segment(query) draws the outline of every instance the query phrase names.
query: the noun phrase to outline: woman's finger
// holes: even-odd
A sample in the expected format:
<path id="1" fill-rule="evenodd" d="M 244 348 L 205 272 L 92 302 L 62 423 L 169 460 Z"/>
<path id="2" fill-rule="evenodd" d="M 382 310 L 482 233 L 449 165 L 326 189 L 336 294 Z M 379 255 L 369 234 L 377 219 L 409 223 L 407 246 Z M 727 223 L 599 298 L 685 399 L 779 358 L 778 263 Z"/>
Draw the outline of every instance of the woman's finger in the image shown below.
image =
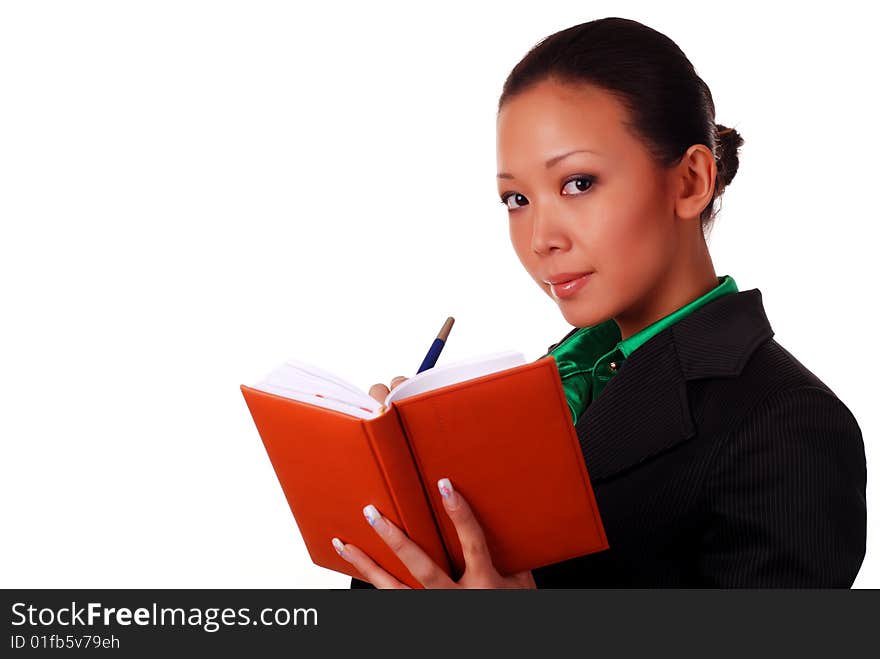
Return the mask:
<path id="1" fill-rule="evenodd" d="M 407 585 L 402 583 L 375 563 L 369 556 L 353 544 L 344 544 L 337 538 L 333 538 L 332 543 L 338 554 L 353 565 L 365 578 L 377 588 L 384 589 L 410 589 Z"/>
<path id="2" fill-rule="evenodd" d="M 463 553 L 467 570 L 479 573 L 490 574 L 495 571 L 484 533 L 470 506 L 461 494 L 455 491 L 449 479 L 441 478 L 437 484 L 443 499 L 447 513 L 455 525 Z"/>
<path id="3" fill-rule="evenodd" d="M 376 383 L 371 386 L 368 392 L 368 395 L 379 401 L 384 403 L 385 399 L 390 392 L 387 386 L 381 383 Z"/>
<path id="4" fill-rule="evenodd" d="M 390 388 L 384 384 L 380 383 L 373 384 L 368 391 L 369 396 L 383 403 L 390 392 L 393 389 L 408 378 L 404 376 L 395 376 L 391 381 L 391 386 Z"/>
<path id="5" fill-rule="evenodd" d="M 377 533 L 396 554 L 415 578 L 426 588 L 448 588 L 455 587 L 455 582 L 415 543 L 401 530 L 389 520 L 381 515 L 374 505 L 370 504 L 362 510 L 366 519 Z"/>
<path id="6" fill-rule="evenodd" d="M 537 588 L 532 571 L 530 570 L 517 573 L 511 576 L 523 588 L 534 589 Z"/>

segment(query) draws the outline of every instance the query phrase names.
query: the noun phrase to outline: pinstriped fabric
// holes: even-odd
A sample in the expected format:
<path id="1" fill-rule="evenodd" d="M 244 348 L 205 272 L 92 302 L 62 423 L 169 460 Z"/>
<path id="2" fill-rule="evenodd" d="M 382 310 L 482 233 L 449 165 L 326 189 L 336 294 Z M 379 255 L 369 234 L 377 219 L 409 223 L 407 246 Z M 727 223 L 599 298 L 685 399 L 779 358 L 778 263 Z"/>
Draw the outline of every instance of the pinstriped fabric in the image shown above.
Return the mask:
<path id="1" fill-rule="evenodd" d="M 781 586 L 792 587 L 847 587 L 853 583 L 863 558 L 866 539 L 865 496 L 866 471 L 860 429 L 850 410 L 825 388 L 808 385 L 781 390 L 763 401 L 727 438 L 706 481 L 706 509 L 711 520 L 701 541 L 700 568 L 710 585 L 729 587 Z"/>
<path id="2" fill-rule="evenodd" d="M 733 375 L 741 371 L 754 346 L 765 338 L 765 333 L 769 325 L 757 289 L 737 294 L 724 296 L 711 302 L 713 313 L 695 313 L 683 319 L 672 330 L 683 366 L 683 374 L 686 379 L 693 379 L 706 373 L 715 376 Z M 743 304 L 743 295 L 756 293 L 758 304 Z M 724 328 L 719 327 L 719 322 L 724 323 Z"/>
<path id="3" fill-rule="evenodd" d="M 577 431 L 590 477 L 594 483 L 602 480 L 625 468 L 629 468 L 693 434 L 694 428 L 684 401 L 686 393 L 684 380 L 670 378 L 670 373 L 678 373 L 680 369 L 669 331 L 654 336 L 623 362 L 617 375 L 607 383 L 602 393 L 586 410 L 576 424 Z M 621 408 L 622 400 L 629 400 L 624 414 Z"/>

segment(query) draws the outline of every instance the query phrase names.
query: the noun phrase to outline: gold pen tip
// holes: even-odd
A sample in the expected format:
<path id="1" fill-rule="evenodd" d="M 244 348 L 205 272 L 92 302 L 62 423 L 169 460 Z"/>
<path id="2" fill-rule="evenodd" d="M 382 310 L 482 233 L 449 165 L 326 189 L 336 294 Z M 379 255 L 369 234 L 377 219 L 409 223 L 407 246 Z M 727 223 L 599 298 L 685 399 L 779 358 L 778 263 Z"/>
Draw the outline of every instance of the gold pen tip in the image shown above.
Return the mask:
<path id="1" fill-rule="evenodd" d="M 446 341 L 447 338 L 454 323 L 454 318 L 451 316 L 447 318 L 437 336 L 437 338 Z"/>

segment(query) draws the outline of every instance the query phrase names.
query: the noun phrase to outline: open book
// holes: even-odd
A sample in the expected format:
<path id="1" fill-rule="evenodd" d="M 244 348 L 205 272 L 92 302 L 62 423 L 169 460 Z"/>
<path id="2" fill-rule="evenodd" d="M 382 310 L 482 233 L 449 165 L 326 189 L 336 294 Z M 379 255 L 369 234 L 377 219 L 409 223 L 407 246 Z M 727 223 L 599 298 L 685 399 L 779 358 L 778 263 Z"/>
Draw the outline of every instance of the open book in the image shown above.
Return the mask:
<path id="1" fill-rule="evenodd" d="M 431 390 L 523 364 L 527 361 L 521 352 L 506 351 L 470 359 L 452 362 L 425 370 L 402 382 L 390 392 L 382 403 L 352 384 L 307 362 L 291 359 L 271 372 L 253 388 L 304 402 L 317 405 L 362 418 L 373 418 L 386 411 L 392 402 Z"/>
<path id="2" fill-rule="evenodd" d="M 520 352 L 507 351 L 427 369 L 400 384 L 380 403 L 352 384 L 303 361 L 289 360 L 254 386 L 239 386 L 314 564 L 359 578 L 365 577 L 334 551 L 330 539 L 335 536 L 362 549 L 381 567 L 412 588 L 421 587 L 401 561 L 365 521 L 361 509 L 370 503 L 401 529 L 455 580 L 465 569 L 460 542 L 435 483 L 446 476 L 470 504 L 483 529 L 495 567 L 502 574 L 511 574 L 609 548 L 554 357 L 549 355 L 528 363 Z"/>

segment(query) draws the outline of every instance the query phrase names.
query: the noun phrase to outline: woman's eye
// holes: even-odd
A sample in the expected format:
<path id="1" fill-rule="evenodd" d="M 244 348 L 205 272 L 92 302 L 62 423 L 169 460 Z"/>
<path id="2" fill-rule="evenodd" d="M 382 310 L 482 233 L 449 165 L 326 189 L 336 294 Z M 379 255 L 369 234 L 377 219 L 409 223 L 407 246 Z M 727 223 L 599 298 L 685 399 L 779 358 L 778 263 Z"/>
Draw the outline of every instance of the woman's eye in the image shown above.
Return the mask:
<path id="1" fill-rule="evenodd" d="M 562 191 L 568 196 L 581 194 L 591 189 L 595 181 L 595 177 L 587 175 L 579 175 L 572 178 L 565 182 Z M 510 210 L 515 210 L 523 205 L 528 204 L 528 200 L 524 195 L 515 192 L 511 192 L 504 195 L 501 199 L 501 203 L 505 205 Z M 518 205 L 512 206 L 509 202 L 512 198 Z"/>
<path id="2" fill-rule="evenodd" d="M 516 203 L 522 205 L 523 202 L 528 203 L 527 199 L 521 194 L 517 193 L 510 193 L 503 196 L 500 202 L 505 205 L 510 210 L 515 210 L 516 207 L 511 207 L 507 200 L 515 199 Z"/>
<path id="3" fill-rule="evenodd" d="M 594 177 L 581 175 L 574 177 L 565 183 L 562 190 L 565 191 L 567 187 L 569 190 L 568 194 L 577 194 L 580 192 L 584 192 L 588 190 L 592 187 L 594 181 Z M 576 184 L 571 188 L 570 184 Z"/>

